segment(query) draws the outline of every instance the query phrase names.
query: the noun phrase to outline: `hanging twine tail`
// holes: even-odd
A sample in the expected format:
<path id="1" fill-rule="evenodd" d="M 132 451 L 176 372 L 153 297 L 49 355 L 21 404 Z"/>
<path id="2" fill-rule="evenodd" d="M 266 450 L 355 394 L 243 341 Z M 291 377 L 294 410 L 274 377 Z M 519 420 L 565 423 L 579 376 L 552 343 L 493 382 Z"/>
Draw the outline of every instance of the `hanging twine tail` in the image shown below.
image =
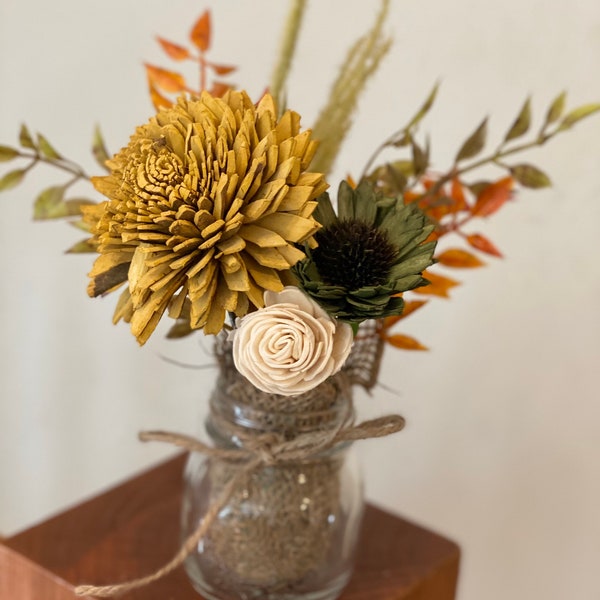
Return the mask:
<path id="1" fill-rule="evenodd" d="M 387 415 L 381 417 L 366 421 L 354 426 L 344 429 L 338 436 L 340 440 L 347 441 L 357 441 L 366 439 L 370 439 L 388 436 L 398 432 L 405 428 L 406 421 L 401 415 Z"/>
<path id="2" fill-rule="evenodd" d="M 308 457 L 342 442 L 387 436 L 402 430 L 405 424 L 404 418 L 397 415 L 390 415 L 354 425 L 350 425 L 330 433 L 326 438 L 317 434 L 304 434 L 291 441 L 281 442 L 270 447 L 262 448 L 231 450 L 218 449 L 207 445 L 194 438 L 180 434 L 159 431 L 153 432 L 142 432 L 139 437 L 143 441 L 163 441 L 192 452 L 197 452 L 231 461 L 247 461 L 240 468 L 239 472 L 228 482 L 217 499 L 212 503 L 196 529 L 184 542 L 180 549 L 170 561 L 150 575 L 119 584 L 102 586 L 82 585 L 75 588 L 76 596 L 111 597 L 144 587 L 164 577 L 183 564 L 187 557 L 191 555 L 217 517 L 219 513 L 248 474 L 263 465 Z"/>
<path id="3" fill-rule="evenodd" d="M 195 549 L 200 541 L 216 518 L 219 512 L 230 498 L 236 487 L 248 472 L 259 466 L 262 460 L 258 458 L 243 467 L 228 483 L 223 489 L 221 495 L 211 505 L 195 531 L 185 540 L 182 546 L 173 558 L 165 565 L 150 575 L 119 584 L 103 586 L 81 585 L 75 588 L 75 594 L 79 596 L 111 597 L 144 587 L 162 578 L 178 568 Z"/>

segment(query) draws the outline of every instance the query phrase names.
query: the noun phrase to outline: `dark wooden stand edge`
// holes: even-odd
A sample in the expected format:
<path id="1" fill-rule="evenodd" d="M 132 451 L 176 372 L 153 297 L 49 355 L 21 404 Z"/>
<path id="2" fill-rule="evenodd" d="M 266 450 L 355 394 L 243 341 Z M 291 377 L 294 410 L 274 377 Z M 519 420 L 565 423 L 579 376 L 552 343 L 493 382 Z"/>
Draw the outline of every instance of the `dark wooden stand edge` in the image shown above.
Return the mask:
<path id="1" fill-rule="evenodd" d="M 179 543 L 179 512 L 182 486 L 180 480 L 185 457 L 178 456 L 104 493 L 17 535 L 0 541 L 0 600 L 73 600 L 75 587 L 84 582 L 99 585 L 118 582 L 148 574 L 163 564 L 175 554 Z M 456 544 L 434 533 L 368 504 L 364 520 L 356 572 L 339 600 L 455 600 L 460 553 Z M 121 596 L 120 600 L 201 600 L 188 581 L 184 569 L 180 569 L 146 588 Z"/>

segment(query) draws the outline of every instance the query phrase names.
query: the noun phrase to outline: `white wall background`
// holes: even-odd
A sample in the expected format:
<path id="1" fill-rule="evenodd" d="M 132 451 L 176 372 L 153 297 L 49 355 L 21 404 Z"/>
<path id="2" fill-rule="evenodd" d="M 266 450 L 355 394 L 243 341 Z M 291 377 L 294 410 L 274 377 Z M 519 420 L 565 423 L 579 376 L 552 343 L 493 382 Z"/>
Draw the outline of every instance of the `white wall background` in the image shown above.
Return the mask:
<path id="1" fill-rule="evenodd" d="M 600 347 L 598 228 L 600 221 L 600 120 L 598 116 L 528 157 L 552 174 L 554 189 L 525 193 L 481 227 L 507 255 L 484 269 L 453 274 L 464 283 L 449 302 L 437 301 L 407 322 L 405 329 L 433 348 L 429 353 L 388 352 L 381 380 L 400 395 L 381 390 L 360 402 L 364 415 L 400 411 L 410 422 L 406 431 L 393 438 L 361 445 L 369 499 L 456 539 L 463 548 L 459 600 L 600 598 L 600 412 L 598 370 Z M 94 493 L 169 454 L 169 449 L 136 442 L 137 430 L 158 427 L 193 433 L 203 414 L 212 371 L 178 369 L 162 360 L 161 355 L 200 365 L 210 361 L 199 340 L 167 342 L 158 335 L 141 351 L 126 328 L 109 324 L 115 298 L 92 301 L 84 294 L 91 257 L 63 256 L 62 251 L 80 236 L 65 225 L 31 222 L 32 198 L 42 187 L 57 181 L 53 171 L 38 172 L 17 190 L 0 196 L 0 533 L 8 535 Z M 487 114 L 493 114 L 492 131 L 498 141 L 528 93 L 533 95 L 534 114 L 540 118 L 556 93 L 568 88 L 572 105 L 600 100 L 600 4 L 595 0 L 432 0 L 395 2 L 387 29 L 396 38 L 393 52 L 363 98 L 361 111 L 332 183 L 349 172 L 357 174 L 371 149 L 410 116 L 437 78 L 443 82 L 436 110 L 423 128 L 432 134 L 435 165 L 446 167 L 464 136 Z M 174 0 L 80 2 L 76 0 L 2 0 L 0 7 L 0 142 L 13 143 L 21 121 L 42 132 L 67 156 L 79 157 L 90 171 L 95 167 L 88 150 L 94 123 L 101 122 L 109 147 L 116 151 L 151 113 L 141 62 L 168 63 L 152 38 L 154 34 L 183 41 L 190 23 L 209 3 Z M 372 19 L 378 3 L 352 0 L 314 2 L 303 32 L 301 55 L 289 89 L 290 103 L 310 126 L 346 48 Z M 268 83 L 286 3 L 279 0 L 211 2 L 215 25 L 214 58 L 242 66 L 236 80 L 256 97 Z"/>

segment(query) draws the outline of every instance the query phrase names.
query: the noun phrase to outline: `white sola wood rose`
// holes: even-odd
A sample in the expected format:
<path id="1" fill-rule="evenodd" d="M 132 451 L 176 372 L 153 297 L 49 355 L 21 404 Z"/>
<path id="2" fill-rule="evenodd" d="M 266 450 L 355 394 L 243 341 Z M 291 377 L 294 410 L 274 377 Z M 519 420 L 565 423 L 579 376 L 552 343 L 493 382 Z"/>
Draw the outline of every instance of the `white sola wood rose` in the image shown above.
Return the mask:
<path id="1" fill-rule="evenodd" d="M 307 392 L 321 383 L 340 369 L 348 356 L 352 345 L 353 333 L 350 325 L 336 320 L 329 315 L 315 302 L 296 287 L 286 287 L 280 292 L 266 291 L 264 295 L 265 307 L 237 320 L 236 328 L 231 335 L 233 339 L 233 356 L 236 367 L 254 386 L 265 392 L 291 396 Z"/>

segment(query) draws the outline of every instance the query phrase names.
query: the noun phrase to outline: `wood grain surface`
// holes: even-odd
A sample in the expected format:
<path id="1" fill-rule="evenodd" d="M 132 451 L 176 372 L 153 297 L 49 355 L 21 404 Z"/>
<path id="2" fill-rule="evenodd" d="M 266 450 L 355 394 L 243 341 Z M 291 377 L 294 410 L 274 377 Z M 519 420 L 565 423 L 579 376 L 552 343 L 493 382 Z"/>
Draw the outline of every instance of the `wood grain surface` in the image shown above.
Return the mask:
<path id="1" fill-rule="evenodd" d="M 179 516 L 184 458 L 179 456 L 49 520 L 0 542 L 0 599 L 5 600 L 73 600 L 75 586 L 88 583 L 99 585 L 120 582 L 150 573 L 173 556 L 179 545 Z M 364 520 L 358 560 L 354 576 L 339 600 L 454 600 L 461 552 L 456 544 L 434 533 L 368 504 Z M 200 600 L 181 567 L 172 574 L 144 589 L 121 596 L 121 600 Z"/>

